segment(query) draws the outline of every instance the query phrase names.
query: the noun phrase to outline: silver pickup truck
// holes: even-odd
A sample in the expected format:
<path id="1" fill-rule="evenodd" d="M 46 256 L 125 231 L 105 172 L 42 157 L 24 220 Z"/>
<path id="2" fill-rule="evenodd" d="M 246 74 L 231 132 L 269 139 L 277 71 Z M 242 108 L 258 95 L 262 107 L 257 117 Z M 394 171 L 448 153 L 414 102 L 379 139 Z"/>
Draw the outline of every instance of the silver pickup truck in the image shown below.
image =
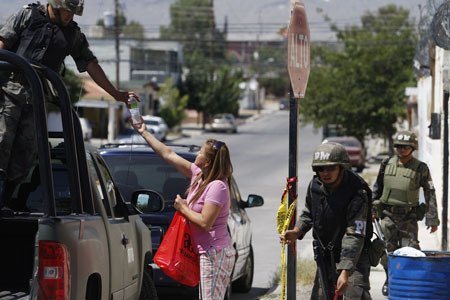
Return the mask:
<path id="1" fill-rule="evenodd" d="M 54 300 L 94 300 L 157 299 L 150 268 L 152 252 L 149 228 L 141 220 L 138 209 L 131 204 L 124 201 L 104 161 L 94 148 L 84 144 L 79 119 L 71 104 L 63 83 L 57 74 L 43 66 L 32 66 L 12 52 L 0 50 L 0 71 L 5 72 L 21 72 L 27 80 L 32 92 L 34 103 L 36 129 L 38 140 L 38 160 L 31 169 L 26 180 L 16 188 L 12 197 L 12 210 L 3 212 L 0 217 L 0 300 L 23 299 Z M 60 132 L 47 132 L 45 100 L 51 99 L 52 94 L 58 95 L 51 100 L 60 107 L 64 131 Z M 142 189 L 133 194 L 134 199 L 148 202 L 155 212 L 163 209 L 164 201 L 158 193 Z"/>

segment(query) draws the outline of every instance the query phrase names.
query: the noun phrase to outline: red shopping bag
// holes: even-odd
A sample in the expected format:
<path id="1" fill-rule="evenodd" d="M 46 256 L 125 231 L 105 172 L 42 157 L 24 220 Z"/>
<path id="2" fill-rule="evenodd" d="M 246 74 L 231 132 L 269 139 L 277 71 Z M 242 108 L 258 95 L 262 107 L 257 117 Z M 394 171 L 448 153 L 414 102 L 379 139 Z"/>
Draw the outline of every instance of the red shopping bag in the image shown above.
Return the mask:
<path id="1" fill-rule="evenodd" d="M 172 221 L 154 257 L 154 261 L 166 275 L 183 284 L 194 287 L 198 284 L 200 271 L 198 255 L 195 252 L 192 242 L 190 230 L 185 217 L 181 213 L 176 212 Z"/>

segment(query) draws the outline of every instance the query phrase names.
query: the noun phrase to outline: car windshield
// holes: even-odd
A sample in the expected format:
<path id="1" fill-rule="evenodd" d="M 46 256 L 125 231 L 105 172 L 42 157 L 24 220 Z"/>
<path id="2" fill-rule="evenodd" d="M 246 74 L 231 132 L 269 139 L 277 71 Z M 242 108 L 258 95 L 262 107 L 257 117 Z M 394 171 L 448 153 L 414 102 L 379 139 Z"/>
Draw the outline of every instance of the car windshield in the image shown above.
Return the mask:
<path id="1" fill-rule="evenodd" d="M 145 122 L 147 125 L 151 125 L 158 126 L 159 124 L 159 122 L 154 120 L 145 120 Z"/>
<path id="2" fill-rule="evenodd" d="M 130 201 L 133 192 L 140 189 L 149 189 L 158 192 L 164 197 L 165 203 L 165 207 L 164 211 L 174 211 L 173 205 L 177 194 L 185 198 L 185 193 L 190 183 L 190 179 L 184 176 L 173 167 L 164 162 L 160 157 L 147 155 L 140 156 L 108 155 L 103 156 L 110 170 L 121 193 L 126 201 Z"/>
<path id="3" fill-rule="evenodd" d="M 345 147 L 359 147 L 359 146 L 358 142 L 350 140 L 345 140 L 347 141 L 341 141 L 337 142 L 339 143 Z"/>

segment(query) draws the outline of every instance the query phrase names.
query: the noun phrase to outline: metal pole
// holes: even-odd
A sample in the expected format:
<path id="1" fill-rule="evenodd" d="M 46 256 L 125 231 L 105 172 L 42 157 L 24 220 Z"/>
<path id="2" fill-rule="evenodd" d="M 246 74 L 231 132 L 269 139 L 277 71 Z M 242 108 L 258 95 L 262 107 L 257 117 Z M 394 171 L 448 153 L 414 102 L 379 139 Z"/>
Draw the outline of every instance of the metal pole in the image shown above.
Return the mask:
<path id="1" fill-rule="evenodd" d="M 118 0 L 114 0 L 115 14 L 115 42 L 116 62 L 116 88 L 119 89 L 120 87 L 120 41 L 119 37 L 120 33 L 119 14 L 119 5 Z"/>
<path id="2" fill-rule="evenodd" d="M 444 101 L 443 105 L 444 111 L 444 117 L 443 148 L 443 199 L 442 222 L 442 251 L 447 251 L 447 247 L 448 237 L 447 239 L 448 231 L 447 223 L 448 217 L 448 185 L 449 173 L 448 175 L 449 169 L 449 146 L 448 144 L 449 140 L 448 136 L 449 132 L 448 119 L 448 112 L 449 92 L 444 92 Z"/>
<path id="3" fill-rule="evenodd" d="M 298 163 L 297 159 L 298 153 L 298 101 L 294 97 L 293 89 L 291 84 L 290 91 L 290 101 L 289 105 L 290 109 L 289 122 L 289 178 L 297 177 L 298 172 Z M 296 268 L 297 270 L 296 256 L 294 252 L 296 243 L 293 243 L 288 246 L 287 265 L 287 300 L 296 300 Z M 293 228 L 293 223 L 295 224 L 297 214 L 295 209 L 292 218 L 293 222 L 290 223 L 289 229 Z M 292 186 L 294 195 L 297 194 L 298 185 L 297 180 Z M 296 199 L 292 199 L 291 193 L 288 193 L 288 206 Z"/>

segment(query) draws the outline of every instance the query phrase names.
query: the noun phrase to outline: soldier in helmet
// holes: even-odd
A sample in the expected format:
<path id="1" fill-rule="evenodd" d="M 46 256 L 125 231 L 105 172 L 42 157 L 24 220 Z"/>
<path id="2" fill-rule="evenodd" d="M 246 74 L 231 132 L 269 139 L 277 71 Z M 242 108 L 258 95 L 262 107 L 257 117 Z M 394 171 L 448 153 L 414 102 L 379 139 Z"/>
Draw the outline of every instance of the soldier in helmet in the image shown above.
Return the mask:
<path id="1" fill-rule="evenodd" d="M 290 243 L 302 238 L 312 228 L 315 248 L 317 244 L 323 260 L 317 260 L 318 267 L 311 299 L 333 299 L 334 294 L 345 295 L 345 299 L 371 299 L 369 279 L 370 267 L 368 253 L 368 249 L 373 230 L 371 220 L 371 191 L 366 182 L 358 175 L 352 171 L 347 151 L 341 144 L 328 142 L 318 146 L 313 155 L 312 169 L 316 172 L 308 187 L 306 197 L 305 206 L 294 228 L 280 235 L 280 239 Z M 323 274 L 322 279 L 319 273 L 321 269 Z M 319 255 L 315 250 L 315 257 Z"/>
<path id="2" fill-rule="evenodd" d="M 403 131 L 398 133 L 394 141 L 394 146 L 396 150 L 396 155 L 382 161 L 378 175 L 374 186 L 373 199 L 373 210 L 374 218 L 381 218 L 381 225 L 386 241 L 386 247 L 389 252 L 405 246 L 413 247 L 419 250 L 418 231 L 418 226 L 417 221 L 422 220 L 426 214 L 426 224 L 432 233 L 436 231 L 439 224 L 435 192 L 431 177 L 430 172 L 426 163 L 420 161 L 413 156 L 413 151 L 418 149 L 418 143 L 416 135 L 412 132 L 408 131 Z M 388 296 L 388 264 L 387 257 L 385 254 L 381 259 L 381 263 L 385 270 L 387 278 L 382 288 L 383 295 Z M 420 203 L 419 198 L 419 190 L 422 186 L 425 198 L 425 203 Z"/>
<path id="3" fill-rule="evenodd" d="M 62 71 L 64 59 L 70 55 L 74 60 L 80 72 L 87 71 L 94 81 L 118 101 L 127 102 L 129 92 L 117 90 L 107 78 L 97 59 L 90 50 L 85 36 L 73 19 L 75 14 L 82 16 L 84 5 L 84 0 L 48 0 L 48 5 L 34 4 L 27 5 L 11 16 L 0 30 L 0 48 L 12 51 L 30 61 L 44 65 L 57 72 Z M 36 156 L 36 150 L 33 109 L 33 100 L 30 95 L 28 85 L 20 74 L 16 74 L 1 82 L 0 99 L 0 208 L 6 205 L 11 207 L 10 198 L 15 188 L 26 176 Z"/>

